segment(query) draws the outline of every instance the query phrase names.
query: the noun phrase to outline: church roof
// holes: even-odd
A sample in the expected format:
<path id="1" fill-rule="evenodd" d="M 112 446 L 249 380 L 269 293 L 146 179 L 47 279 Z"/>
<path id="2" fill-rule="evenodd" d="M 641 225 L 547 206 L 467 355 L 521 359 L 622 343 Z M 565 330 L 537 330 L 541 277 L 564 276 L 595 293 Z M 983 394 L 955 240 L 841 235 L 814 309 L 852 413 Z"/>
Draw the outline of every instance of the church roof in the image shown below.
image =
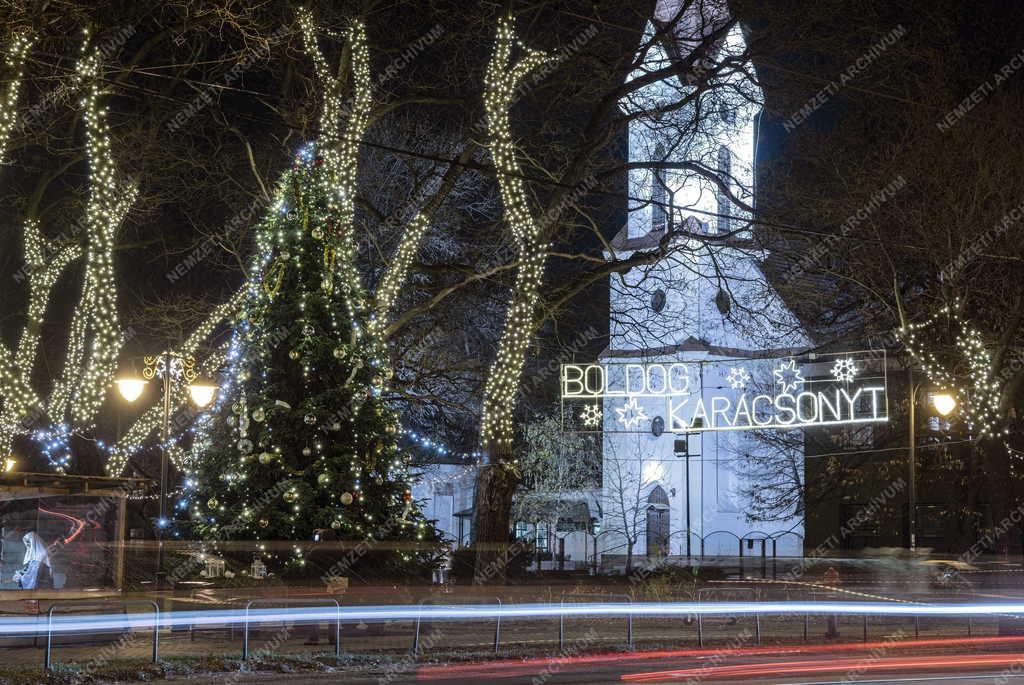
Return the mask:
<path id="1" fill-rule="evenodd" d="M 686 61 L 696 49 L 704 45 L 708 37 L 718 31 L 732 19 L 726 0 L 657 0 L 653 17 L 653 23 L 660 28 L 671 24 L 671 38 L 665 41 L 666 47 L 673 61 L 679 63 Z M 706 58 L 714 59 L 724 43 L 724 36 L 711 45 Z M 679 73 L 680 78 L 688 82 L 692 70 L 688 69 Z"/>

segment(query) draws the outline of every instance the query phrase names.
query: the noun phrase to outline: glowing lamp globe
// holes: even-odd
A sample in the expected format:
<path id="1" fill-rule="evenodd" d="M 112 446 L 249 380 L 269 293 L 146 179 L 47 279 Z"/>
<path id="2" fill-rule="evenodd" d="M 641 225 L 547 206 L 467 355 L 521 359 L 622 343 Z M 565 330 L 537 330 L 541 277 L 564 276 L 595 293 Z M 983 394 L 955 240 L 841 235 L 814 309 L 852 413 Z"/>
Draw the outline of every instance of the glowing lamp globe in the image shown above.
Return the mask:
<path id="1" fill-rule="evenodd" d="M 217 391 L 217 386 L 208 384 L 190 384 L 188 387 L 192 401 L 198 408 L 203 408 L 209 405 L 213 400 Z"/>
<path id="2" fill-rule="evenodd" d="M 957 400 L 951 393 L 937 393 L 932 396 L 932 401 L 933 405 L 940 415 L 944 417 L 952 413 L 957 408 Z"/>
<path id="3" fill-rule="evenodd" d="M 137 378 L 123 378 L 115 381 L 119 391 L 123 398 L 129 402 L 133 402 L 140 397 L 147 383 L 145 380 Z"/>

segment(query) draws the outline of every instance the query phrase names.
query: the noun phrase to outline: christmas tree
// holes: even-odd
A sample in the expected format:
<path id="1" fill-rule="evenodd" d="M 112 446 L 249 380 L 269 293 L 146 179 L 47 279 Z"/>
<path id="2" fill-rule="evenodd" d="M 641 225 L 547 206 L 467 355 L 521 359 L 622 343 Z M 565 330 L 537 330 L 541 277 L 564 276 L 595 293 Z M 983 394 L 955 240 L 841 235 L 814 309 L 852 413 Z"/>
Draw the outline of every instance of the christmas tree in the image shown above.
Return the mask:
<path id="1" fill-rule="evenodd" d="M 338 545 L 320 545 L 337 551 L 310 561 L 308 540 L 338 540 L 370 543 L 346 566 L 373 566 L 373 573 L 408 573 L 430 567 L 439 546 L 439 534 L 419 511 L 409 489 L 408 456 L 397 446 L 399 419 L 383 398 L 390 372 L 380 338 L 367 333 L 374 317 L 366 293 L 347 268 L 354 260 L 346 249 L 328 165 L 307 146 L 277 188 L 275 204 L 257 230 L 257 253 L 249 278 L 249 288 L 236 323 L 219 405 L 202 420 L 194 451 L 196 483 L 190 510 L 206 540 L 295 541 L 289 554 L 268 550 L 263 560 L 273 569 L 320 575 L 345 556 Z"/>

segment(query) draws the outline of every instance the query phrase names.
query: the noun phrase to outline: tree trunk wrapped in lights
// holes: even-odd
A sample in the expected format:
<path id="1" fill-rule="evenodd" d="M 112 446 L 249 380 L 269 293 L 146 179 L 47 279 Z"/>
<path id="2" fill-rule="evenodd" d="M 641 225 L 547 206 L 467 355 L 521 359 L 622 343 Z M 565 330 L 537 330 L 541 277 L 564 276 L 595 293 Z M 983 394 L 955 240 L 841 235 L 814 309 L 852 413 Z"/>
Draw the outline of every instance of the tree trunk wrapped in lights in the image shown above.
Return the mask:
<path id="1" fill-rule="evenodd" d="M 503 581 L 509 535 L 509 511 L 517 477 L 512 451 L 513 411 L 540 293 L 546 248 L 541 240 L 540 227 L 529 206 L 521 169 L 515 153 L 508 113 L 520 84 L 527 75 L 553 58 L 545 53 L 527 48 L 517 62 L 512 58 L 513 48 L 518 45 L 512 18 L 506 15 L 499 21 L 494 49 L 486 72 L 485 107 L 491 150 L 504 208 L 504 215 L 516 245 L 519 264 L 505 325 L 499 343 L 497 355 L 486 384 L 481 428 L 483 444 L 490 458 L 478 475 L 474 509 L 475 579 L 480 583 Z"/>
<path id="2" fill-rule="evenodd" d="M 98 82 L 101 54 L 97 51 L 83 57 L 79 64 L 79 82 L 86 85 L 87 93 L 83 100 L 91 178 L 90 196 L 86 207 L 88 243 L 85 252 L 86 265 L 82 296 L 72 320 L 64 371 L 50 399 L 49 412 L 51 418 L 58 419 L 69 416 L 73 426 L 89 427 L 105 397 L 116 369 L 117 360 L 124 337 L 118 322 L 117 295 L 113 264 L 114 235 L 138 194 L 134 184 L 116 182 L 105 109 L 100 109 L 98 101 L 100 93 Z"/>
<path id="3" fill-rule="evenodd" d="M 358 166 L 359 146 L 369 124 L 369 116 L 372 100 L 369 58 L 365 25 L 358 21 L 353 21 L 345 33 L 352 80 L 352 100 L 347 112 L 347 125 L 342 127 L 344 80 L 340 77 L 333 76 L 316 41 L 316 28 L 310 13 L 304 9 L 298 12 L 305 48 L 313 61 L 316 74 L 323 93 L 320 126 L 319 153 L 326 171 L 317 181 L 325 186 L 323 190 L 331 205 L 336 225 L 332 236 L 337 254 L 337 274 L 345 281 L 358 286 L 361 282 L 356 263 L 357 251 L 354 236 L 355 197 Z M 351 301 L 346 304 L 351 310 L 365 306 L 365 301 Z"/>
<path id="4" fill-rule="evenodd" d="M 0 432 L 0 449 L 8 453 L 16 436 L 32 432 L 33 427 L 47 419 L 61 428 L 55 431 L 65 443 L 72 432 L 91 428 L 112 381 L 123 340 L 117 309 L 117 292 L 113 266 L 113 251 L 116 232 L 137 196 L 135 185 L 117 180 L 105 112 L 99 103 L 101 55 L 86 39 L 75 77 L 85 93 L 82 99 L 86 133 L 86 147 L 90 170 L 90 189 L 84 224 L 86 231 L 85 246 L 71 245 L 58 246 L 51 258 L 45 258 L 49 248 L 34 216 L 26 220 L 24 233 L 29 289 L 28 319 L 13 359 L 6 348 L 0 349 L 0 390 L 3 394 L 4 407 Z M 38 350 L 39 330 L 53 290 L 63 270 L 83 255 L 85 262 L 82 291 L 70 324 L 69 339 L 63 370 L 45 404 L 32 388 L 31 377 Z M 18 78 L 10 83 L 0 109 L 0 155 L 5 150 L 14 118 L 14 106 L 24 58 L 29 46 L 28 38 L 18 37 L 7 63 L 18 71 Z M 65 469 L 70 455 L 67 448 L 48 453 L 57 470 Z"/>

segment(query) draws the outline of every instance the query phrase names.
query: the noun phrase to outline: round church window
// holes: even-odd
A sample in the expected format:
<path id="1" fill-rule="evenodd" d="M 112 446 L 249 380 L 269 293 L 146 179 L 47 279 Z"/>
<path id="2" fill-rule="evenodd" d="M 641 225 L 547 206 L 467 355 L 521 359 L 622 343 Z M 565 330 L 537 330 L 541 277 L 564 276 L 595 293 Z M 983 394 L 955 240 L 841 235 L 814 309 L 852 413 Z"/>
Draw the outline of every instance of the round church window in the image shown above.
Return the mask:
<path id="1" fill-rule="evenodd" d="M 655 437 L 659 437 L 663 434 L 665 426 L 663 417 L 657 416 L 652 420 L 651 425 L 651 432 Z"/>
<path id="2" fill-rule="evenodd" d="M 715 297 L 715 305 L 722 316 L 728 316 L 731 310 L 731 305 L 732 303 L 730 295 L 723 289 L 719 289 Z"/>

